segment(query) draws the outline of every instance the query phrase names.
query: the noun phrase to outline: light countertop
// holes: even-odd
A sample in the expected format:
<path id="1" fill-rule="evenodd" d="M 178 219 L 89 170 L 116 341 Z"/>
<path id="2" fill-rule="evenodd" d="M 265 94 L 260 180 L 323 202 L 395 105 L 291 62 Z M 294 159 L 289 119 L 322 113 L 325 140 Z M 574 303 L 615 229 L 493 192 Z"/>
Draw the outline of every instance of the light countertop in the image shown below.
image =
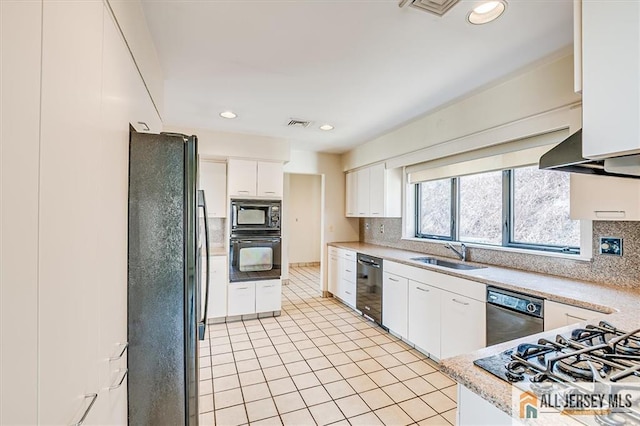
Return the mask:
<path id="1" fill-rule="evenodd" d="M 458 270 L 412 261 L 412 257 L 424 257 L 426 253 L 421 253 L 358 242 L 335 242 L 328 245 L 359 252 L 404 264 L 430 270 L 532 295 L 558 302 L 607 313 L 606 320 L 621 329 L 628 331 L 640 328 L 640 286 L 636 289 L 599 284 L 524 271 L 486 265 L 487 268 L 472 270 Z M 496 354 L 513 347 L 520 343 L 536 341 L 542 336 L 554 339 L 557 334 L 566 333 L 580 325 L 572 325 L 482 349 L 471 353 L 442 360 L 440 365 L 442 372 L 448 375 L 508 414 L 512 414 L 512 386 L 473 364 L 474 360 Z"/>

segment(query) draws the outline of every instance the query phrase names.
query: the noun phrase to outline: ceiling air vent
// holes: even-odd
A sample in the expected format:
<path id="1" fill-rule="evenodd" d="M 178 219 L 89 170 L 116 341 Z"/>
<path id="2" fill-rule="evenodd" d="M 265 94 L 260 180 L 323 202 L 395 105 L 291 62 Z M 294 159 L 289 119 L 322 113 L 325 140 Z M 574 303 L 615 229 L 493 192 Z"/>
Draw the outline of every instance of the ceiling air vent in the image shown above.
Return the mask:
<path id="1" fill-rule="evenodd" d="M 459 0 L 401 0 L 399 4 L 400 7 L 404 6 L 406 3 L 410 3 L 412 7 L 420 9 L 436 15 L 438 16 L 442 16 L 452 8 Z"/>
<path id="2" fill-rule="evenodd" d="M 295 119 L 291 118 L 287 125 L 287 126 L 292 127 L 302 128 L 306 128 L 310 126 L 312 122 L 303 120 Z"/>

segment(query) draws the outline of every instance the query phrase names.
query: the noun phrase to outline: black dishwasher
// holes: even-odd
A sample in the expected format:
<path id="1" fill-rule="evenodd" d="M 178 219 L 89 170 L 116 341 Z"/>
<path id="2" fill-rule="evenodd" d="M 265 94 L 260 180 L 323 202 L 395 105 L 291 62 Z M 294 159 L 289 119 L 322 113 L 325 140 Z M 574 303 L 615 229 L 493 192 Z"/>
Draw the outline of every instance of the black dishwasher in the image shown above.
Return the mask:
<path id="1" fill-rule="evenodd" d="M 381 325 L 382 313 L 382 282 L 383 274 L 382 259 L 358 253 L 357 258 L 357 270 L 356 307 L 365 316 Z"/>

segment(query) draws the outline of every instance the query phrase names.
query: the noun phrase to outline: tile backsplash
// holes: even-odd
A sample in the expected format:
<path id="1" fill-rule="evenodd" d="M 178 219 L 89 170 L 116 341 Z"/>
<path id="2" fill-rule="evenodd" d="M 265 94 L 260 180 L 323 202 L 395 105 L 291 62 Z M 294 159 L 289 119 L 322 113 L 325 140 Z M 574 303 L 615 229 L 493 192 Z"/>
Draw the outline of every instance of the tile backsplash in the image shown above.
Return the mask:
<path id="1" fill-rule="evenodd" d="M 629 287 L 640 288 L 640 221 L 593 221 L 593 258 L 590 262 L 576 260 L 472 247 L 468 248 L 468 260 L 483 263 L 560 276 L 575 279 Z M 359 233 L 361 242 L 369 243 L 451 258 L 453 253 L 444 248 L 443 244 L 409 240 L 402 240 L 402 219 L 362 218 L 360 222 Z M 623 241 L 623 256 L 601 255 L 599 251 L 599 237 L 621 237 Z M 384 233 L 379 232 L 384 225 Z"/>

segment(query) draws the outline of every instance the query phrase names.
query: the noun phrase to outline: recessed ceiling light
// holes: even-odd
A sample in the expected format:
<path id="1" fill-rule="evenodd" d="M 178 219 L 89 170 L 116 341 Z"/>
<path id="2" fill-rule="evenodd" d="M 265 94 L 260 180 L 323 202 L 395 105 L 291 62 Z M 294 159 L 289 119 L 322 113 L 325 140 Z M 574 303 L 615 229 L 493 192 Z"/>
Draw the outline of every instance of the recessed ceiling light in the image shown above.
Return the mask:
<path id="1" fill-rule="evenodd" d="M 229 119 L 233 119 L 237 117 L 237 116 L 238 115 L 231 111 L 224 111 L 219 114 L 221 117 Z"/>
<path id="2" fill-rule="evenodd" d="M 478 25 L 489 23 L 502 15 L 506 9 L 507 2 L 504 0 L 498 1 L 485 1 L 477 6 L 467 15 L 467 19 L 471 24 Z"/>
<path id="3" fill-rule="evenodd" d="M 328 124 L 324 124 L 319 127 L 321 130 L 328 131 L 333 130 L 334 128 L 333 126 Z"/>

